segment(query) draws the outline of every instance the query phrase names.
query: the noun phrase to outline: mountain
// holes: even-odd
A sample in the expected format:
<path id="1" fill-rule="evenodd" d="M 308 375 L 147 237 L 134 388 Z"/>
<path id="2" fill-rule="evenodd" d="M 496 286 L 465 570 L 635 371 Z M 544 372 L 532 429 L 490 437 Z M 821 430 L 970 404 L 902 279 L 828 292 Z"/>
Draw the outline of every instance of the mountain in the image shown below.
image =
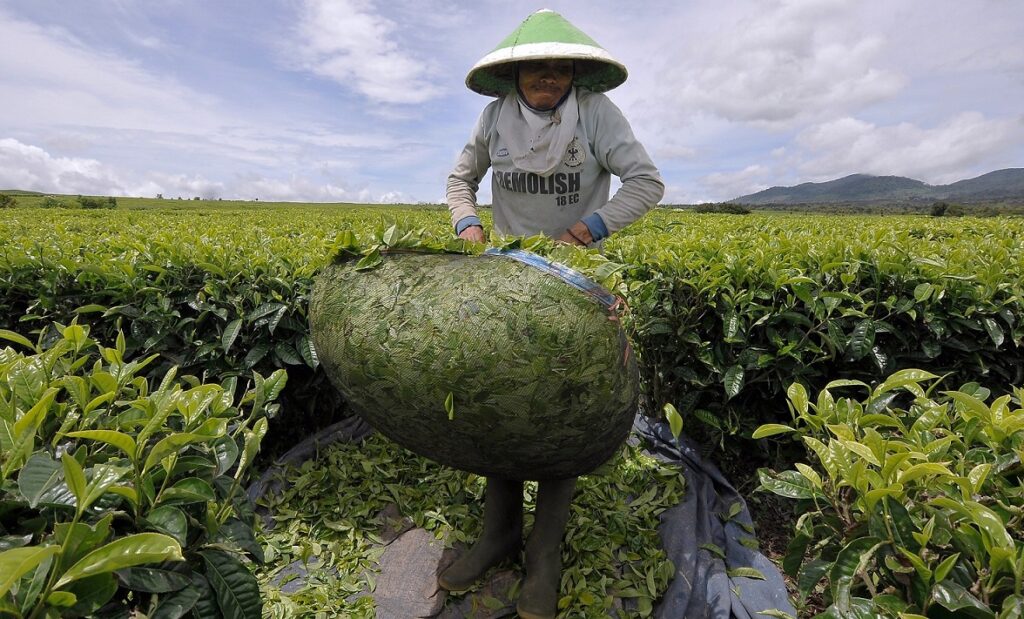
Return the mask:
<path id="1" fill-rule="evenodd" d="M 855 174 L 830 181 L 818 183 L 805 183 L 790 187 L 776 187 L 736 198 L 728 202 L 747 204 L 795 204 L 922 200 L 955 200 L 961 202 L 981 201 L 1013 198 L 1018 199 L 1024 198 L 1024 168 L 1009 168 L 988 173 L 978 177 L 944 185 L 929 185 L 918 180 L 897 176 L 875 176 L 863 174 Z"/>
<path id="2" fill-rule="evenodd" d="M 972 179 L 962 180 L 942 187 L 946 190 L 946 198 L 966 201 L 970 199 L 993 199 L 1024 196 L 1024 168 L 1012 168 L 995 171 Z"/>

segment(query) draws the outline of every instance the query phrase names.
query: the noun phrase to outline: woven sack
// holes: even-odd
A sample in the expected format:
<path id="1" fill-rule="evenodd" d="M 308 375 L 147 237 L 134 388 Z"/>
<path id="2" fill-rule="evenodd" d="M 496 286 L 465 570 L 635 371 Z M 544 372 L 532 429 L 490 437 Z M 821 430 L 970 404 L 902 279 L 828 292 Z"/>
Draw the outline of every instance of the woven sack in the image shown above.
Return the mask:
<path id="1" fill-rule="evenodd" d="M 560 479 L 588 473 L 609 458 L 625 439 L 631 426 L 639 393 L 637 365 L 616 313 L 616 298 L 577 272 L 524 251 L 511 250 L 475 256 L 410 252 L 388 252 L 374 268 L 358 270 L 355 262 L 331 264 L 318 275 L 311 295 L 310 318 L 313 343 L 328 376 L 358 414 L 375 428 L 406 448 L 446 465 L 483 475 L 514 479 Z"/>

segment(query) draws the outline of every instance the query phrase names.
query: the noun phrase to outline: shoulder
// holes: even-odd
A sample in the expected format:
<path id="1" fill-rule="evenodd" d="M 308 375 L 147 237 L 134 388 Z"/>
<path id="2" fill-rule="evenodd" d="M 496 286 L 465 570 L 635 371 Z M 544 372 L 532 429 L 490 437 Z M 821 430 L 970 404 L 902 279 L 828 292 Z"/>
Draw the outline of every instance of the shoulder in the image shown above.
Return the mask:
<path id="1" fill-rule="evenodd" d="M 483 110 L 480 117 L 481 123 L 485 126 L 493 125 L 496 121 L 502 104 L 503 98 L 499 97 L 488 103 Z"/>
<path id="2" fill-rule="evenodd" d="M 618 107 L 603 93 L 596 93 L 583 88 L 579 88 L 576 95 L 580 111 L 581 117 L 602 118 L 600 117 L 617 116 L 621 118 L 622 114 Z"/>

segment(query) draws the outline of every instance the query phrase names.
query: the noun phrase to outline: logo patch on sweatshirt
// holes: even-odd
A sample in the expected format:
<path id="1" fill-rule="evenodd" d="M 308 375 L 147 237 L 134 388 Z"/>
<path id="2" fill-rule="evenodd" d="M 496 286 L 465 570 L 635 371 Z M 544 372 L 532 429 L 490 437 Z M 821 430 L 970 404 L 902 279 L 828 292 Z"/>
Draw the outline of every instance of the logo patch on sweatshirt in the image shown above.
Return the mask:
<path id="1" fill-rule="evenodd" d="M 577 137 L 574 137 L 567 147 L 563 160 L 564 165 L 571 168 L 577 167 L 583 164 L 586 159 L 586 153 L 580 144 Z"/>
<path id="2" fill-rule="evenodd" d="M 509 156 L 509 152 L 507 148 L 500 148 L 495 154 L 496 158 L 504 158 Z"/>

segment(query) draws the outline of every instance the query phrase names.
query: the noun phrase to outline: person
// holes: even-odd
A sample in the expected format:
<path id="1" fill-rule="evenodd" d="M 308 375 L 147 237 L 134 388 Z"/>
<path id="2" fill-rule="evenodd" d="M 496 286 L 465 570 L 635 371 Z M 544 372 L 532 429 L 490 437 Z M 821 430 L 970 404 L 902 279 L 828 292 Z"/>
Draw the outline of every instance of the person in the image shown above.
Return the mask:
<path id="1" fill-rule="evenodd" d="M 494 230 L 502 235 L 531 235 L 542 233 L 567 243 L 591 247 L 641 217 L 660 200 L 665 190 L 659 172 L 618 108 L 602 93 L 623 83 L 628 75 L 624 66 L 585 34 L 555 12 L 545 9 L 532 14 L 508 37 L 470 70 L 465 84 L 476 93 L 497 97 L 483 112 L 448 179 L 446 195 L 455 232 L 461 238 L 484 243 L 486 234 L 476 209 L 479 184 L 490 167 Z M 561 570 L 561 544 L 577 479 L 539 481 L 534 526 L 525 544 L 525 575 L 516 608 L 521 617 L 531 619 L 556 616 Z M 468 589 L 495 565 L 519 553 L 523 543 L 523 480 L 489 478 L 486 483 L 483 533 L 470 549 L 437 577 L 439 585 L 450 592 Z M 609 199 L 611 173 L 621 179 L 621 188 Z"/>

